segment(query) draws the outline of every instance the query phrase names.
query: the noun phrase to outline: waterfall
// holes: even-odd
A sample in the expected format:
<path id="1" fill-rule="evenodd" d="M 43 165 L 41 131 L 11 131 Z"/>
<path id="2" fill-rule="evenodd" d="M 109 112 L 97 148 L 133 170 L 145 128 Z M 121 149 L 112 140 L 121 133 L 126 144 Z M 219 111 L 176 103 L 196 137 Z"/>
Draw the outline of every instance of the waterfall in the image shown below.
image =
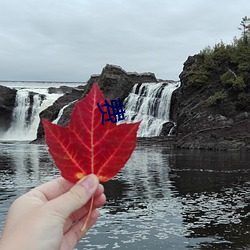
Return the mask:
<path id="1" fill-rule="evenodd" d="M 125 110 L 125 122 L 131 122 L 142 121 L 137 134 L 138 137 L 149 137 L 161 135 L 160 134 L 163 124 L 169 121 L 169 117 L 171 101 L 172 93 L 176 89 L 180 86 L 180 82 L 160 82 L 158 83 L 149 83 L 135 84 L 131 92 L 124 102 Z"/>
<path id="2" fill-rule="evenodd" d="M 163 124 L 170 121 L 169 115 L 171 102 L 172 92 L 180 86 L 179 82 L 161 82 L 159 83 L 149 83 L 135 84 L 132 91 L 124 101 L 125 109 L 125 122 L 129 122 L 142 121 L 138 133 L 138 137 L 148 137 L 157 136 L 161 133 Z M 16 95 L 15 106 L 12 116 L 12 122 L 10 128 L 5 133 L 0 135 L 0 140 L 9 140 L 18 141 L 22 140 L 29 141 L 36 139 L 37 130 L 40 120 L 39 113 L 54 103 L 62 94 L 49 94 L 48 91 L 47 86 L 43 86 L 41 83 L 36 83 L 33 88 L 30 84 L 27 88 L 22 86 L 18 88 L 14 87 L 18 90 Z M 65 109 L 75 101 L 73 101 L 63 107 L 60 111 L 57 118 L 53 122 L 54 124 L 58 122 Z"/>
<path id="3" fill-rule="evenodd" d="M 40 121 L 39 114 L 42 110 L 46 109 L 48 106 L 52 105 L 55 100 L 59 98 L 63 94 L 48 94 L 47 89 L 19 89 L 16 94 L 15 107 L 13 111 L 12 118 L 12 122 L 10 128 L 1 136 L 0 140 L 28 141 L 36 139 L 36 135 L 38 126 Z M 36 93 L 32 92 L 36 90 Z"/>

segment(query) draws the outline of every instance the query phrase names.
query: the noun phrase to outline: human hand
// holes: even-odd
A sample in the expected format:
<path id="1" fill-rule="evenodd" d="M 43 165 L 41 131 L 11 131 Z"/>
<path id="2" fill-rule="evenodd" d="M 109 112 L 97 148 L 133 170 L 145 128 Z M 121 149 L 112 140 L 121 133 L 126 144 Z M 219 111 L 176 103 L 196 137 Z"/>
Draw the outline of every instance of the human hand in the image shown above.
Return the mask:
<path id="1" fill-rule="evenodd" d="M 75 185 L 60 177 L 33 189 L 15 200 L 9 210 L 0 245 L 0 250 L 72 250 L 77 243 L 91 226 L 95 223 L 99 215 L 97 208 L 105 204 L 106 199 L 103 186 L 99 183 L 98 178 L 92 174 L 81 180 Z M 83 226 L 89 210 L 89 201 L 93 195 L 94 197 L 93 209 L 84 232 L 80 230 Z"/>

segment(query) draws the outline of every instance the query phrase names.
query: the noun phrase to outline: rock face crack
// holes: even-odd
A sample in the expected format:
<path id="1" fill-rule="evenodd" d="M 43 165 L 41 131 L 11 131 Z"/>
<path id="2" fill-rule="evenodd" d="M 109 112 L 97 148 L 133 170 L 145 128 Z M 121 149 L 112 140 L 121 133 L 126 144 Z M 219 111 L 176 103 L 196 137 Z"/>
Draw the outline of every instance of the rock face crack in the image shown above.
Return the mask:
<path id="1" fill-rule="evenodd" d="M 223 150 L 235 150 L 250 149 L 250 145 L 249 140 L 241 138 L 247 138 L 250 133 L 250 99 L 249 90 L 246 90 L 247 96 L 244 105 L 241 105 L 239 100 L 232 94 L 230 89 L 226 89 L 221 82 L 221 76 L 224 74 L 223 67 L 217 69 L 216 73 L 210 72 L 206 82 L 196 85 L 192 82 L 192 74 L 194 68 L 198 69 L 202 67 L 204 63 L 203 57 L 200 55 L 189 56 L 184 64 L 184 68 L 180 75 L 181 87 L 173 92 L 173 107 L 177 122 L 177 129 L 176 146 L 182 148 L 212 149 Z"/>

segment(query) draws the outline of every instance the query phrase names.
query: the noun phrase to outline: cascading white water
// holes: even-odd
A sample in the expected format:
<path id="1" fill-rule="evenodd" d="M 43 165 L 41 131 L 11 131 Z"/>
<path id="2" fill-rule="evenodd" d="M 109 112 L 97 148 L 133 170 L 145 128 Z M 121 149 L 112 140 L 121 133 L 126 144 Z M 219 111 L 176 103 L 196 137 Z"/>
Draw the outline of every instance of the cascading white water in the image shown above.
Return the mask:
<path id="1" fill-rule="evenodd" d="M 132 91 L 129 95 L 125 100 L 124 104 L 125 108 L 125 122 L 131 122 L 142 121 L 137 134 L 138 137 L 147 137 L 158 136 L 162 129 L 163 124 L 169 121 L 169 117 L 171 101 L 172 93 L 176 89 L 180 86 L 180 82 L 161 82 L 157 83 L 151 83 L 135 84 Z"/>
<path id="2" fill-rule="evenodd" d="M 36 139 L 36 135 L 38 126 L 40 121 L 39 114 L 41 111 L 52 105 L 54 101 L 58 99 L 62 94 L 49 94 L 47 89 L 19 89 L 16 94 L 15 107 L 13 111 L 12 118 L 12 123 L 10 127 L 0 138 L 0 140 L 27 141 Z M 33 95 L 33 98 L 31 102 L 30 91 L 38 93 Z"/>
<path id="3" fill-rule="evenodd" d="M 13 133 L 13 131 L 19 130 L 19 134 L 22 130 L 22 134 L 23 133 L 27 132 L 25 131 L 27 127 L 27 123 L 26 117 L 28 117 L 28 113 L 30 108 L 30 103 L 29 92 L 21 89 L 22 90 L 17 91 L 15 103 L 15 108 L 13 112 L 12 119 L 12 123 L 10 128 L 8 131 L 8 133 Z"/>
<path id="4" fill-rule="evenodd" d="M 162 82 L 160 83 L 151 83 L 135 84 L 135 85 L 132 91 L 125 101 L 125 122 L 142 121 L 137 136 L 142 137 L 147 137 L 156 136 L 160 134 L 163 124 L 169 121 L 169 111 L 170 109 L 172 92 L 179 87 L 179 83 L 175 82 Z M 37 130 L 40 120 L 39 113 L 49 106 L 63 94 L 49 94 L 46 88 L 38 89 L 40 88 L 24 89 L 22 88 L 18 90 L 16 98 L 16 107 L 13 113 L 13 119 L 12 124 L 8 131 L 0 136 L 0 140 L 16 140 L 14 141 L 26 140 L 30 141 L 36 139 Z M 60 111 L 57 118 L 52 122 L 57 123 L 65 108 L 74 102 L 71 102 L 63 107 Z M 35 92 L 38 94 L 33 95 L 33 101 L 30 97 L 29 92 Z"/>

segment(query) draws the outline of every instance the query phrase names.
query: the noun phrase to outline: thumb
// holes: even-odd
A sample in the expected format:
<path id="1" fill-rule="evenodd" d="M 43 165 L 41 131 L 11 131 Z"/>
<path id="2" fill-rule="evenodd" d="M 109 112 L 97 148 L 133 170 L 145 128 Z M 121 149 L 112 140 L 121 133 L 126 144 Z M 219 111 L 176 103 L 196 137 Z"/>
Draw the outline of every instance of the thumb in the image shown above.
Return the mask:
<path id="1" fill-rule="evenodd" d="M 59 215 L 65 219 L 67 219 L 71 213 L 72 213 L 87 203 L 94 194 L 98 186 L 99 182 L 98 178 L 93 174 L 91 174 L 82 179 L 69 190 L 69 191 L 62 195 L 50 201 L 50 208 L 54 211 L 55 211 L 60 214 Z"/>

